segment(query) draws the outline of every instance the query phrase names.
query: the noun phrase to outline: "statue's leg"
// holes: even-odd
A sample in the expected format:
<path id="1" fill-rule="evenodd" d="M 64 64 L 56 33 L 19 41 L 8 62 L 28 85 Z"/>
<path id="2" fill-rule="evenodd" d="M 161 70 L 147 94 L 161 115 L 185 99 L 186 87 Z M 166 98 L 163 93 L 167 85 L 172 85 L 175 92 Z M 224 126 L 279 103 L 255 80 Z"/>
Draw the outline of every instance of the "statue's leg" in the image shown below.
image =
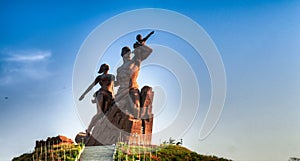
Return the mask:
<path id="1" fill-rule="evenodd" d="M 104 97 L 102 93 L 100 91 L 98 95 L 97 93 L 96 99 L 97 105 L 97 113 L 103 113 L 103 109 L 102 111 L 104 104 Z"/>
<path id="2" fill-rule="evenodd" d="M 152 108 L 153 94 L 152 88 L 148 86 L 144 86 L 141 91 L 141 118 L 143 119 L 147 119 L 151 116 L 152 112 Z"/>
<path id="3" fill-rule="evenodd" d="M 108 111 L 109 111 L 110 107 L 111 108 L 113 101 L 112 95 L 111 92 L 105 91 L 107 92 L 103 93 L 103 105 L 102 110 L 104 114 Z"/>
<path id="4" fill-rule="evenodd" d="M 147 118 L 146 114 L 147 114 L 146 110 L 147 112 L 147 107 L 143 106 L 145 107 L 141 107 L 141 112 L 140 116 L 141 114 L 141 119 L 146 119 Z"/>
<path id="5" fill-rule="evenodd" d="M 88 133 L 90 133 L 92 129 L 96 124 L 96 123 L 100 118 L 101 120 L 101 118 L 103 114 L 101 107 L 102 105 L 103 107 L 103 95 L 100 93 L 98 93 L 96 97 L 97 101 L 96 99 L 97 105 L 97 114 L 94 116 L 93 117 L 88 127 L 87 132 Z"/>
<path id="6" fill-rule="evenodd" d="M 103 113 L 96 113 L 98 114 L 94 115 L 89 125 L 87 130 L 86 131 L 89 135 L 92 129 L 96 124 L 97 122 L 101 117 L 101 114 Z"/>
<path id="7" fill-rule="evenodd" d="M 133 103 L 133 114 L 135 118 L 140 118 L 140 93 L 138 89 L 130 89 L 130 96 Z"/>

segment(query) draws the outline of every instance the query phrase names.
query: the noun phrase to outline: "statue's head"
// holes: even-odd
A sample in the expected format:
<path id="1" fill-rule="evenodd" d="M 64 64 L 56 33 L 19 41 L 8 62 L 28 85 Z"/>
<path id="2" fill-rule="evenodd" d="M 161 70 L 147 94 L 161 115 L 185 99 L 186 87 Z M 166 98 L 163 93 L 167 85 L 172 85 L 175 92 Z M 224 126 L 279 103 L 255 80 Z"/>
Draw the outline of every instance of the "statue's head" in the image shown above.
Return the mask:
<path id="1" fill-rule="evenodd" d="M 128 46 L 124 46 L 126 47 L 123 47 L 121 53 L 121 55 L 124 59 L 125 54 L 126 55 L 130 58 L 130 53 L 131 51 L 129 47 Z M 128 54 L 129 55 L 127 55 L 127 54 Z"/>
<path id="2" fill-rule="evenodd" d="M 109 70 L 109 66 L 106 64 L 102 64 L 100 67 L 99 71 L 97 72 L 100 74 L 108 71 Z"/>
<path id="3" fill-rule="evenodd" d="M 140 42 L 142 41 L 142 35 L 138 34 L 136 37 L 136 40 Z"/>

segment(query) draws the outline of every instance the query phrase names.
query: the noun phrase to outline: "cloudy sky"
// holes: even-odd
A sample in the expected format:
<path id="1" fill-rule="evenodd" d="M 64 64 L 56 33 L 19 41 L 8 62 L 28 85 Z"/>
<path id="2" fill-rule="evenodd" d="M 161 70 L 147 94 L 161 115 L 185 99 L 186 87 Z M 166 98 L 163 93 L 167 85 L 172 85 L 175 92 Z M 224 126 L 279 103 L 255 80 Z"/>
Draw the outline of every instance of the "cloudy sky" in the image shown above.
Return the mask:
<path id="1" fill-rule="evenodd" d="M 0 110 L 0 144 L 0 160 L 9 160 L 23 153 L 32 151 L 36 140 L 60 134 L 74 138 L 77 132 L 84 130 L 89 118 L 83 118 L 79 109 L 94 112 L 92 107 L 78 107 L 78 102 L 73 99 L 73 71 L 80 48 L 88 36 L 101 24 L 112 17 L 127 11 L 145 8 L 160 8 L 175 11 L 190 18 L 201 26 L 213 40 L 219 51 L 225 67 L 227 82 L 227 95 L 223 112 L 219 121 L 213 132 L 204 140 L 199 140 L 199 131 L 207 110 L 210 99 L 210 80 L 205 64 L 199 55 L 193 54 L 194 50 L 180 38 L 163 31 L 157 31 L 149 41 L 156 50 L 177 54 L 188 63 L 195 73 L 201 94 L 200 105 L 192 125 L 183 137 L 185 146 L 202 154 L 215 155 L 238 160 L 286 160 L 290 157 L 300 157 L 300 77 L 299 73 L 300 65 L 300 2 L 295 0 L 287 1 L 247 1 L 232 0 L 228 1 L 135 1 L 112 1 L 93 2 L 73 1 L 69 3 L 57 1 L 42 2 L 38 1 L 17 2 L 11 1 L 1 2 L 0 17 Z M 175 74 L 160 66 L 145 66 L 142 70 L 140 76 L 145 78 L 139 80 L 140 85 L 150 84 L 156 87 L 157 98 L 155 111 L 158 120 L 154 124 L 154 131 L 159 131 L 167 126 L 172 120 L 177 111 L 178 97 L 175 93 L 180 92 L 178 81 Z M 134 41 L 128 39 L 139 32 L 146 34 L 149 30 L 142 30 L 124 35 L 107 47 L 107 51 L 99 63 L 107 62 L 116 67 L 120 62 L 119 51 L 121 47 Z M 115 26 L 109 30 L 118 30 L 121 26 Z M 92 81 L 94 74 L 86 79 Z M 86 88 L 88 84 L 83 84 L 81 88 Z M 159 59 L 153 56 L 152 61 Z M 162 49 L 160 45 L 169 47 Z M 182 30 L 189 30 L 188 26 Z M 182 62 L 177 66 L 184 66 Z M 157 55 L 162 53 L 153 52 Z M 179 129 L 170 129 L 175 131 Z"/>

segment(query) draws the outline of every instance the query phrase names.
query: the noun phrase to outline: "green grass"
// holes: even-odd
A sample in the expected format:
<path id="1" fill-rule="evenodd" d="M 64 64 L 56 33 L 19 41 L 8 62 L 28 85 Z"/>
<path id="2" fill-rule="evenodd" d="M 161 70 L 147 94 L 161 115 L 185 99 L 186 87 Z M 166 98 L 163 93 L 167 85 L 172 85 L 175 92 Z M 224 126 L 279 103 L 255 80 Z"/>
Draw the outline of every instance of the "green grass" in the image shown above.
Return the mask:
<path id="1" fill-rule="evenodd" d="M 118 143 L 117 145 L 117 149 L 115 155 L 115 161 L 122 160 L 127 160 L 132 161 L 130 160 L 153 161 L 183 161 L 181 160 L 188 161 L 230 161 L 230 160 L 213 156 L 207 156 L 198 154 L 195 152 L 193 152 L 186 148 L 182 146 L 170 144 L 153 147 L 133 146 L 129 146 L 122 143 Z"/>
<path id="2" fill-rule="evenodd" d="M 12 161 L 31 161 L 35 160 L 46 161 L 59 160 L 72 161 L 76 161 L 76 159 L 82 150 L 84 146 L 83 144 L 76 145 L 74 144 L 59 144 L 61 145 L 46 146 L 41 148 L 37 148 L 31 153 L 26 153 L 20 156 L 13 159 Z"/>

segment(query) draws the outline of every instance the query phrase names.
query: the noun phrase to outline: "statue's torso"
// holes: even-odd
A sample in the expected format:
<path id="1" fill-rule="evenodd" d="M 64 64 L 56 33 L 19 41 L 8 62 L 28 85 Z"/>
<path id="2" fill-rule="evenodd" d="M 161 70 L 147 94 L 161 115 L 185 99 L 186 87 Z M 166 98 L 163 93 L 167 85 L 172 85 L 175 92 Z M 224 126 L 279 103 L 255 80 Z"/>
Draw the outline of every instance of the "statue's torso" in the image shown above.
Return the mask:
<path id="1" fill-rule="evenodd" d="M 102 89 L 106 90 L 110 92 L 114 95 L 113 86 L 114 88 L 114 82 L 115 76 L 111 74 L 103 74 L 97 77 L 98 80 L 99 78 L 99 83 L 101 87 L 101 89 Z"/>
<path id="2" fill-rule="evenodd" d="M 120 85 L 120 88 L 138 88 L 138 85 L 137 80 L 140 69 L 140 61 L 135 59 L 133 59 L 131 60 L 126 62 L 121 66 L 118 68 L 117 73 L 117 79 Z"/>

